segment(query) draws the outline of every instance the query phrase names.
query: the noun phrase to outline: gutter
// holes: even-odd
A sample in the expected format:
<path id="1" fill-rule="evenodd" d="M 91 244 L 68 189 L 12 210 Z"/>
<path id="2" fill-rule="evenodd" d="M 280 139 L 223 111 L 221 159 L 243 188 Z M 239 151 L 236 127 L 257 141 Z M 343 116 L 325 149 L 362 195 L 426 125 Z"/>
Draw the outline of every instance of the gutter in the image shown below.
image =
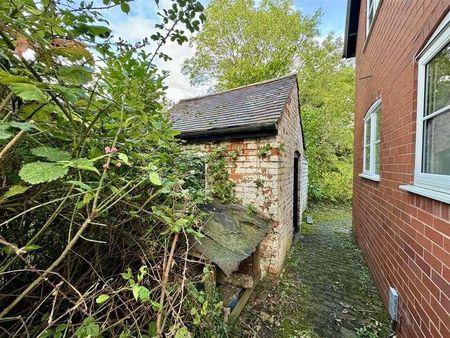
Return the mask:
<path id="1" fill-rule="evenodd" d="M 177 137 L 183 140 L 195 142 L 198 141 L 218 141 L 234 139 L 252 138 L 276 135 L 278 126 L 276 122 L 271 122 L 269 123 L 262 123 L 254 125 L 230 127 L 226 128 L 203 130 L 192 131 L 186 132 L 181 132 Z"/>

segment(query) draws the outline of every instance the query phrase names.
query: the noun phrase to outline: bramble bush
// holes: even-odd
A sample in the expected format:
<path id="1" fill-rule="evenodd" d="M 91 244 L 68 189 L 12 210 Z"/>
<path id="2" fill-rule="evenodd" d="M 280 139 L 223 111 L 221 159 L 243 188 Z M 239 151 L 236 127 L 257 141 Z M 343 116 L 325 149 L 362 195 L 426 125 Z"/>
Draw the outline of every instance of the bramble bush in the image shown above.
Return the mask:
<path id="1" fill-rule="evenodd" d="M 42 337 L 135 337 L 167 336 L 188 337 L 195 319 L 193 307 L 205 305 L 191 301 L 188 308 L 185 300 L 192 296 L 186 285 L 196 285 L 202 281 L 201 267 L 187 257 L 187 236 L 201 237 L 202 214 L 197 207 L 203 196 L 199 185 L 190 184 L 190 152 L 182 151 L 165 109 L 164 78 L 168 75 L 156 66 L 170 57 L 161 51 L 166 41 L 187 42 L 187 31 L 196 32 L 205 18 L 199 0 L 172 0 L 169 8 L 159 10 L 160 21 L 154 34 L 136 44 L 113 40 L 110 29 L 102 13 L 118 6 L 125 15 L 133 4 L 127 0 L 103 0 L 102 6 L 92 2 L 13 0 L 0 2 L 0 310 L 0 335 Z"/>

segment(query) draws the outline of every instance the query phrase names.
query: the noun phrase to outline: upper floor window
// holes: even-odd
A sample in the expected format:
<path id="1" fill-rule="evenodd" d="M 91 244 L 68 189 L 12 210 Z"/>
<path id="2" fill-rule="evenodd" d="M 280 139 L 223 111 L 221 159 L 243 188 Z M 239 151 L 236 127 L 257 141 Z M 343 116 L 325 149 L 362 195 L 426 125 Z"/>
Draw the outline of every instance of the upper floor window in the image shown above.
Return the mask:
<path id="1" fill-rule="evenodd" d="M 418 60 L 418 83 L 416 147 L 415 185 L 441 192 L 450 193 L 450 17 L 449 14 L 433 36 Z"/>
<path id="2" fill-rule="evenodd" d="M 364 119 L 364 155 L 363 172 L 362 176 L 379 181 L 380 173 L 380 136 L 381 122 L 380 118 L 381 112 L 381 100 L 377 100 L 369 109 Z"/>
<path id="3" fill-rule="evenodd" d="M 367 8 L 366 12 L 367 16 L 367 26 L 366 33 L 368 34 L 372 26 L 375 19 L 376 12 L 381 1 L 382 0 L 367 0 Z"/>

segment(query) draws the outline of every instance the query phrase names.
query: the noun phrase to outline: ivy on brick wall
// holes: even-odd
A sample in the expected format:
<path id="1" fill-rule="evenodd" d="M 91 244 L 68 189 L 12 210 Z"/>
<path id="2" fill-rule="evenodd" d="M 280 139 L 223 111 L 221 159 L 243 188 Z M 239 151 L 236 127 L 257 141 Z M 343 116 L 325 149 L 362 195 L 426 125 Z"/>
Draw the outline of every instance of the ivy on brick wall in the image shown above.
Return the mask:
<path id="1" fill-rule="evenodd" d="M 208 190 L 210 195 L 222 202 L 235 202 L 236 200 L 234 189 L 235 183 L 230 180 L 229 173 L 227 169 L 229 163 L 226 159 L 230 157 L 227 151 L 226 146 L 222 145 L 214 148 L 212 150 L 206 157 Z M 231 160 L 233 161 L 236 159 L 231 156 Z"/>

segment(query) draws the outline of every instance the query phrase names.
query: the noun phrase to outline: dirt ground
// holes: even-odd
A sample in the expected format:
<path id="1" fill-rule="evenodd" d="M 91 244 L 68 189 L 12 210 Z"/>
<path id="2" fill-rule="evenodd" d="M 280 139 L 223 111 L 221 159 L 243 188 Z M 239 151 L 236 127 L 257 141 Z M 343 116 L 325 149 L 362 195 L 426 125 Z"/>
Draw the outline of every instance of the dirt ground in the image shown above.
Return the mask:
<path id="1" fill-rule="evenodd" d="M 351 209 L 347 207 L 340 208 L 327 206 L 320 206 L 306 211 L 304 215 L 312 215 L 314 221 L 312 225 L 302 223 L 301 238 L 294 243 L 277 286 L 264 281 L 257 287 L 239 320 L 244 336 L 251 337 L 316 338 L 362 337 L 373 338 L 387 336 L 389 320 L 362 255 L 354 240 L 351 224 Z"/>

